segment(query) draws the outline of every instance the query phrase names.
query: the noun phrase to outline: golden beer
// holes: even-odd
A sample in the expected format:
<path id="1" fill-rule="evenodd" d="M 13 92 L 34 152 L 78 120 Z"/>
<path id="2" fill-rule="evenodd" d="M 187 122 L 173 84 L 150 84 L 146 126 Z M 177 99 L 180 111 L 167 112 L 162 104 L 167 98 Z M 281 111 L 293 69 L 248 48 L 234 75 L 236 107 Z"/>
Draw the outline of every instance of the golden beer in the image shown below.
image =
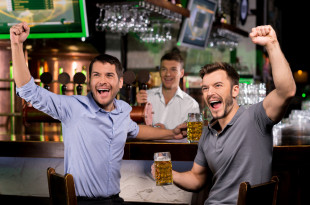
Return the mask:
<path id="1" fill-rule="evenodd" d="M 203 118 L 201 113 L 188 113 L 187 128 L 187 138 L 188 142 L 195 142 L 199 141 L 200 138 L 202 133 L 203 125 Z"/>
<path id="2" fill-rule="evenodd" d="M 188 141 L 192 142 L 195 141 L 199 141 L 200 138 L 202 133 L 203 123 L 204 122 L 188 122 L 187 125 L 187 135 Z"/>
<path id="3" fill-rule="evenodd" d="M 158 186 L 167 185 L 169 185 L 173 183 L 172 172 L 172 166 L 170 154 L 169 152 L 164 152 L 160 153 L 155 153 L 154 156 L 155 177 L 157 187 Z"/>

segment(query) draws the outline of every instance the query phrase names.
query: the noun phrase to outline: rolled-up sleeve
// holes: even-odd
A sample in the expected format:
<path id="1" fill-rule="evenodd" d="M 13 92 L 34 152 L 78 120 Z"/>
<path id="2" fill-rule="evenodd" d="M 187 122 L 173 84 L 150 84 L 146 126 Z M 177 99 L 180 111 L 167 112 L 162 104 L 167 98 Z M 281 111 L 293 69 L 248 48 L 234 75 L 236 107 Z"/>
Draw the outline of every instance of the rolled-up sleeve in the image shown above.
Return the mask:
<path id="1" fill-rule="evenodd" d="M 32 77 L 31 80 L 26 84 L 21 87 L 17 88 L 16 89 L 16 94 L 27 102 L 31 103 L 33 107 L 47 114 L 56 119 L 61 120 L 62 120 L 62 114 L 65 113 L 62 106 L 66 104 L 61 102 L 66 100 L 67 99 L 63 96 L 58 95 L 47 90 L 35 84 L 34 80 Z"/>
<path id="2" fill-rule="evenodd" d="M 25 101 L 30 102 L 30 101 L 33 96 L 34 92 L 33 92 L 36 88 L 34 87 L 38 86 L 34 83 L 34 79 L 32 77 L 31 80 L 26 84 L 21 87 L 16 87 L 16 94 L 20 97 L 24 99 Z"/>
<path id="3" fill-rule="evenodd" d="M 131 120 L 130 119 L 129 131 L 127 137 L 130 138 L 136 138 L 137 134 L 138 135 L 140 127 L 139 129 L 139 127 L 137 123 Z"/>

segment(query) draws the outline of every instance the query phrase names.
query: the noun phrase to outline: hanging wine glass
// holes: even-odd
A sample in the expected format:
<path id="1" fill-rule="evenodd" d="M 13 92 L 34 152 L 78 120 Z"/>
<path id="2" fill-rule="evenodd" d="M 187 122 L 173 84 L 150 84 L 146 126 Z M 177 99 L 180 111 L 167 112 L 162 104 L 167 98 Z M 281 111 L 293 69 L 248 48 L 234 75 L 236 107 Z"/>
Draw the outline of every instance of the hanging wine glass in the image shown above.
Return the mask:
<path id="1" fill-rule="evenodd" d="M 135 18 L 134 20 L 135 15 L 132 8 L 128 8 L 130 7 L 126 5 L 123 5 L 122 8 L 123 23 L 124 23 L 122 30 L 122 33 L 127 33 L 133 28 L 135 23 Z"/>
<path id="2" fill-rule="evenodd" d="M 114 32 L 116 30 L 117 24 L 117 18 L 115 13 L 116 7 L 117 6 L 113 6 L 108 13 L 109 13 L 109 16 L 107 18 L 107 30 Z"/>
<path id="3" fill-rule="evenodd" d="M 171 28 L 171 24 L 165 24 L 164 27 L 165 35 L 165 39 L 168 41 L 172 40 Z"/>
<path id="4" fill-rule="evenodd" d="M 122 7 L 118 6 L 120 5 L 115 5 L 115 15 L 116 23 L 115 21 L 116 25 L 114 26 L 116 26 L 114 31 L 117 32 L 122 32 L 125 25 L 125 23 L 123 19 L 123 12 Z"/>
<path id="5" fill-rule="evenodd" d="M 104 11 L 103 7 L 101 8 L 100 9 L 99 18 L 97 18 L 95 23 L 96 29 L 96 31 L 103 31 L 102 27 L 103 19 L 104 21 L 103 17 L 103 13 Z"/>
<path id="6" fill-rule="evenodd" d="M 149 24 L 150 24 L 149 16 L 149 12 L 144 10 L 142 13 L 143 18 L 142 19 L 142 27 L 140 28 L 140 32 L 146 32 Z"/>

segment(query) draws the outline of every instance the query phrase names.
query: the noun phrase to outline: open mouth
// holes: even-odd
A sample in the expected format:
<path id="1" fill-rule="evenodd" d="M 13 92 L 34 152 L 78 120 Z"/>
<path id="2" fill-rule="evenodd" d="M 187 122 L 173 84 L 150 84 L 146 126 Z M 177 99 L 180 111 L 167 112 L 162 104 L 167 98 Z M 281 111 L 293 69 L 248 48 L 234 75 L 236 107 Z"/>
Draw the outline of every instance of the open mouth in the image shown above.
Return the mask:
<path id="1" fill-rule="evenodd" d="M 97 92 L 101 95 L 107 95 L 110 91 L 110 89 L 97 89 Z"/>
<path id="2" fill-rule="evenodd" d="M 173 78 L 164 78 L 164 80 L 168 82 L 173 81 Z"/>
<path id="3" fill-rule="evenodd" d="M 223 101 L 210 101 L 209 103 L 212 108 L 215 109 L 219 108 L 221 106 L 222 102 Z"/>

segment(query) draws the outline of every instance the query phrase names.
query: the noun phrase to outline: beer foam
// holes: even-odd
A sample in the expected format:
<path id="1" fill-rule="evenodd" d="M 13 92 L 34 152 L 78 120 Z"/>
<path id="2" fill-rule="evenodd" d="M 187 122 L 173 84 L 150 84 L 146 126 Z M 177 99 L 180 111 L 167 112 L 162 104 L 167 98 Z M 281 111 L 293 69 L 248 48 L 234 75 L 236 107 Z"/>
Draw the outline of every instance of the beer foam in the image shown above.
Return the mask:
<path id="1" fill-rule="evenodd" d="M 170 160 L 169 157 L 163 156 L 159 156 L 154 160 L 157 161 L 169 161 Z"/>

